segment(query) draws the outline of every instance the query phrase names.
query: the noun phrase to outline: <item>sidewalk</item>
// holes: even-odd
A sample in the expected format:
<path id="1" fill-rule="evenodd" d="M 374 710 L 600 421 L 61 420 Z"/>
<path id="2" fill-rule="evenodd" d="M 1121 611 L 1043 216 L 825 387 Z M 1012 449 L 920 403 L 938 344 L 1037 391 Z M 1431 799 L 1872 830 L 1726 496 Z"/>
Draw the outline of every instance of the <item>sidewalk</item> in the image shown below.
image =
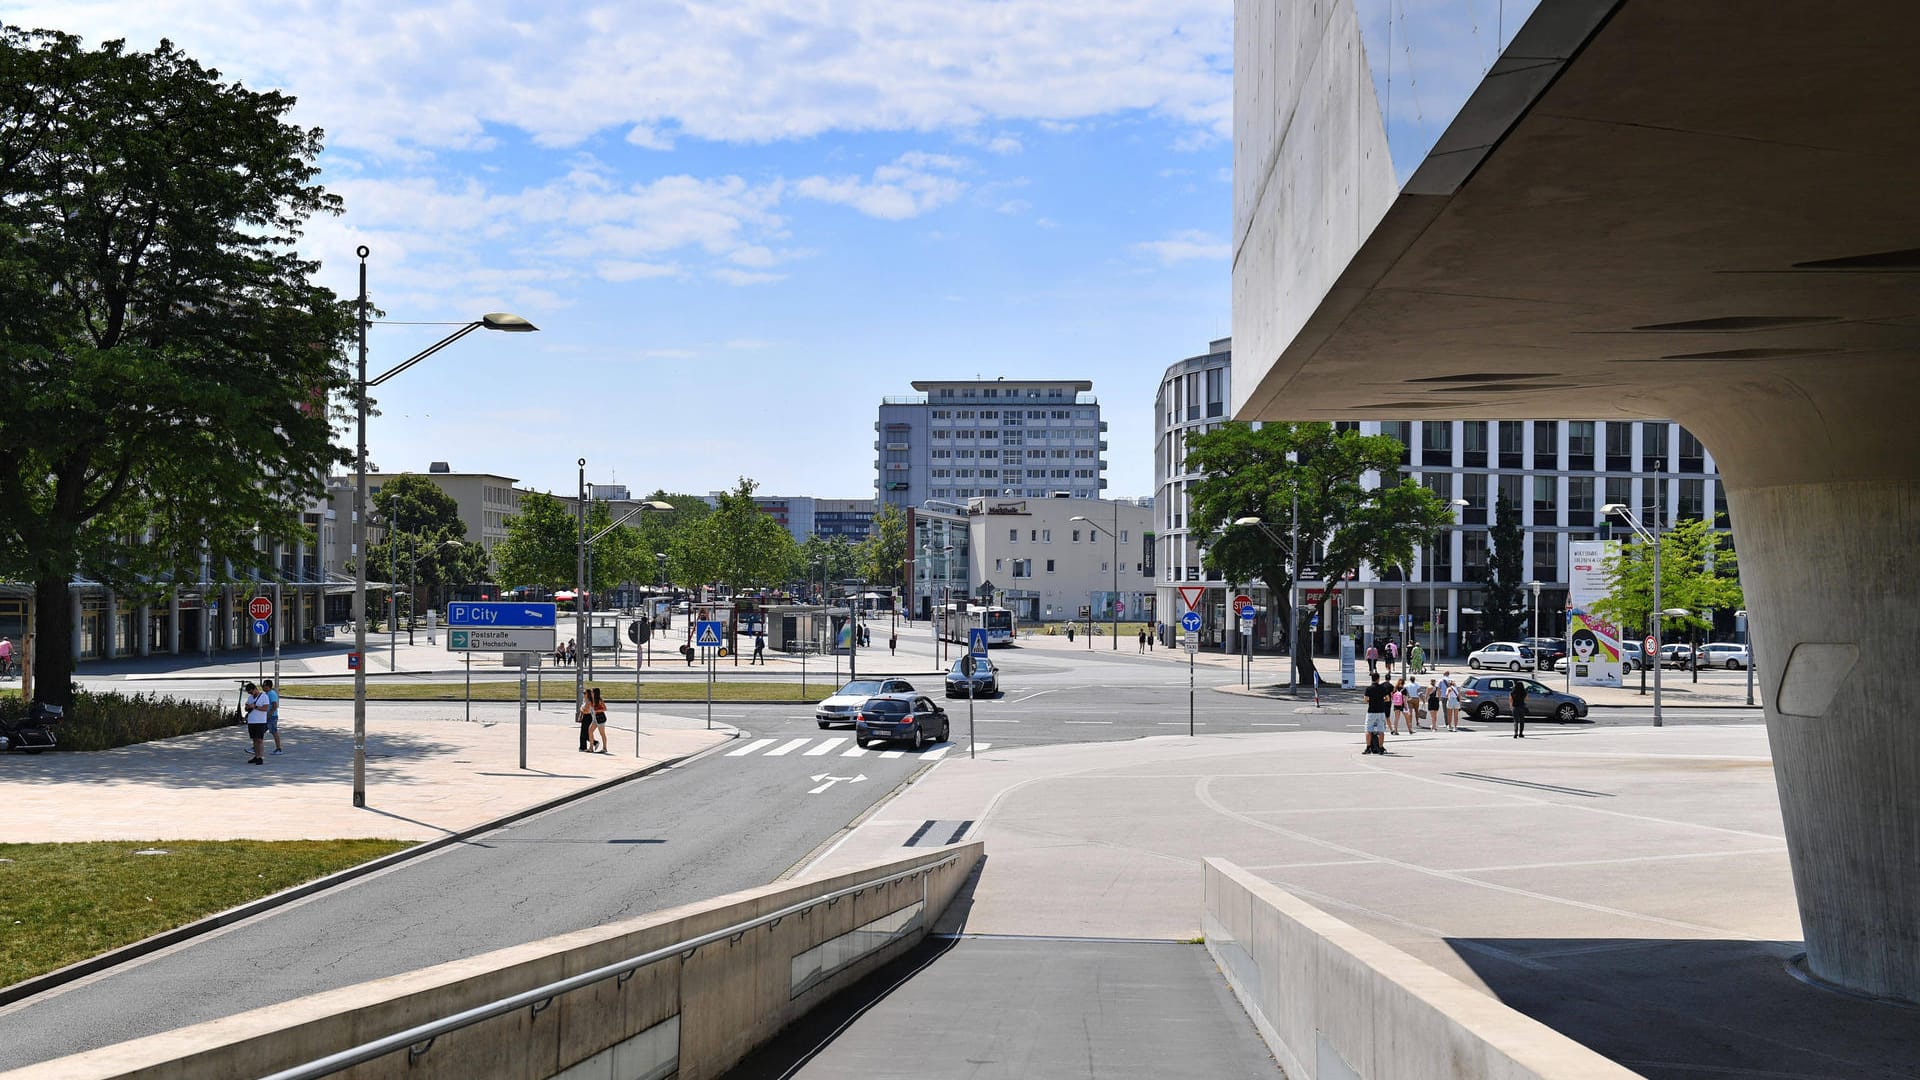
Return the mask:
<path id="1" fill-rule="evenodd" d="M 986 840 L 987 857 L 969 908 L 950 913 L 940 929 L 983 934 L 1188 940 L 1201 933 L 1201 859 L 1219 855 L 1650 1077 L 1726 1073 L 1844 1079 L 1904 1076 L 1920 1055 L 1920 1030 L 1910 1012 L 1814 989 L 1788 972 L 1800 934 L 1764 726 L 1553 728 L 1516 742 L 1501 728 L 1390 738 L 1388 758 L 1360 757 L 1360 732 L 1148 738 L 1136 742 L 1027 748 L 943 761 L 804 871 L 815 876 L 898 853 L 916 835 Z"/>
<path id="2" fill-rule="evenodd" d="M 365 809 L 352 806 L 352 704 L 302 702 L 282 713 L 284 752 L 255 767 L 245 763 L 250 751 L 244 728 L 233 727 L 107 751 L 0 757 L 0 778 L 9 788 L 9 841 L 20 842 L 120 840 L 379 838 L 425 840 L 441 837 L 692 754 L 729 739 L 730 729 L 708 732 L 701 723 L 644 712 L 637 756 L 633 711 L 614 708 L 609 715 L 609 755 L 577 752 L 577 727 L 564 711 L 529 715 L 528 770 L 518 769 L 518 706 L 512 703 L 475 703 L 473 723 L 463 722 L 458 705 L 379 703 L 369 710 Z"/>

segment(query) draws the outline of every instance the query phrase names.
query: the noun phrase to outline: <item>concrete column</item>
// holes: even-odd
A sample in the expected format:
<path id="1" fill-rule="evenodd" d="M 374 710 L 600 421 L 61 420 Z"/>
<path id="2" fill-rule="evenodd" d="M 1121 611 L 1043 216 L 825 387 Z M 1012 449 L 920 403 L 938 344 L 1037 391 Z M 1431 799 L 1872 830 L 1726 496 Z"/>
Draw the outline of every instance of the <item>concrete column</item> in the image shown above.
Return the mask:
<path id="1" fill-rule="evenodd" d="M 105 594 L 105 614 L 102 631 L 102 659 L 109 660 L 117 659 L 121 644 L 118 639 L 118 627 L 117 620 L 118 612 L 117 595 L 109 589 Z"/>
<path id="2" fill-rule="evenodd" d="M 176 588 L 168 593 L 168 638 L 166 650 L 169 654 L 177 655 L 181 652 L 180 609 L 178 592 Z"/>

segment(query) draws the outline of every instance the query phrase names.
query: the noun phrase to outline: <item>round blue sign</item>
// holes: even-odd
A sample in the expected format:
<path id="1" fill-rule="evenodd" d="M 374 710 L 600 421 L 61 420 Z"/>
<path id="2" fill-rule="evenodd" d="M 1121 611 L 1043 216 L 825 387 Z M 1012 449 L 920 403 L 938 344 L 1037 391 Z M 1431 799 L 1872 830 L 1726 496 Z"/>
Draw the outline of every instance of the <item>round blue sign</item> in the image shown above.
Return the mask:
<path id="1" fill-rule="evenodd" d="M 253 629 L 255 634 L 259 636 L 266 636 L 271 630 L 269 619 L 256 619 L 253 623 Z"/>
<path id="2" fill-rule="evenodd" d="M 1182 628 L 1188 632 L 1198 632 L 1201 627 L 1202 619 L 1198 613 L 1190 611 L 1182 615 L 1181 622 Z"/>

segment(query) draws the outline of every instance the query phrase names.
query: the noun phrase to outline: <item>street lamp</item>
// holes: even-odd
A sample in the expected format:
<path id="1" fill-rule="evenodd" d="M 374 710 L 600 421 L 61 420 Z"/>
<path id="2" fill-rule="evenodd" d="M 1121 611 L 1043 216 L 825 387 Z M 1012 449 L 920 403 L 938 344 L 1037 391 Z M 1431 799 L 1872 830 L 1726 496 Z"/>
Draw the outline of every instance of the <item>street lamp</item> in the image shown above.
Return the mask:
<path id="1" fill-rule="evenodd" d="M 1539 638 L 1538 627 L 1539 601 L 1542 583 L 1536 579 L 1526 583 L 1526 587 L 1532 591 L 1532 605 L 1531 618 L 1532 632 L 1531 637 L 1535 639 Z M 1533 670 L 1537 674 L 1539 670 L 1539 648 L 1536 641 L 1530 643 L 1533 647 Z"/>
<path id="2" fill-rule="evenodd" d="M 1741 609 L 1734 612 L 1739 621 L 1746 652 L 1745 662 L 1746 688 L 1746 704 L 1751 707 L 1754 703 L 1754 659 L 1751 640 L 1750 618 L 1747 610 Z"/>
<path id="3" fill-rule="evenodd" d="M 1112 645 L 1114 650 L 1118 650 L 1118 634 L 1117 625 L 1119 592 L 1118 587 L 1118 547 L 1117 522 L 1118 504 L 1117 500 L 1111 500 L 1113 512 L 1113 524 L 1111 530 L 1101 526 L 1082 515 L 1075 515 L 1069 520 L 1084 523 L 1091 529 L 1106 532 L 1112 542 L 1112 560 L 1111 564 L 1113 588 L 1109 606 L 1111 619 Z"/>
<path id="4" fill-rule="evenodd" d="M 353 806 L 365 807 L 366 681 L 366 612 L 367 439 L 366 435 L 368 391 L 479 328 L 517 334 L 537 331 L 537 327 L 522 317 L 506 313 L 489 313 L 465 325 L 374 379 L 367 378 L 367 336 L 369 317 L 366 262 L 371 250 L 363 244 L 355 250 L 359 260 L 358 333 L 355 387 L 357 426 L 356 473 L 353 532 L 355 572 L 356 579 L 352 610 L 355 627 L 355 652 L 359 659 L 354 673 Z"/>
<path id="5" fill-rule="evenodd" d="M 642 500 L 621 516 L 589 537 L 586 532 L 586 493 L 584 477 L 586 458 L 578 458 L 579 476 L 579 500 L 578 505 L 579 539 L 577 551 L 575 599 L 576 613 L 576 649 L 579 639 L 588 638 L 586 623 L 589 578 L 586 571 L 589 548 L 630 519 L 647 510 L 670 511 L 674 509 L 671 504 L 657 500 Z M 586 675 L 584 666 L 575 662 L 576 684 L 575 709 L 583 698 Z M 587 654 L 588 663 L 592 663 L 593 651 L 590 639 Z"/>
<path id="6" fill-rule="evenodd" d="M 944 666 L 951 651 L 948 645 L 948 640 L 951 631 L 952 607 L 951 593 L 952 585 L 952 554 L 956 549 L 956 545 L 948 544 L 939 549 L 943 555 L 943 596 L 941 618 L 938 624 L 940 640 L 936 647 L 939 653 L 937 663 Z"/>
<path id="7" fill-rule="evenodd" d="M 1607 503 L 1600 508 L 1603 515 L 1617 515 L 1627 522 L 1642 542 L 1651 545 L 1653 554 L 1652 614 L 1649 619 L 1654 646 L 1651 658 L 1654 678 L 1654 697 L 1653 726 L 1663 726 L 1662 703 L 1662 686 L 1660 617 L 1666 613 L 1661 607 L 1661 546 L 1658 535 L 1660 521 L 1656 519 L 1654 532 L 1650 532 L 1624 503 Z"/>

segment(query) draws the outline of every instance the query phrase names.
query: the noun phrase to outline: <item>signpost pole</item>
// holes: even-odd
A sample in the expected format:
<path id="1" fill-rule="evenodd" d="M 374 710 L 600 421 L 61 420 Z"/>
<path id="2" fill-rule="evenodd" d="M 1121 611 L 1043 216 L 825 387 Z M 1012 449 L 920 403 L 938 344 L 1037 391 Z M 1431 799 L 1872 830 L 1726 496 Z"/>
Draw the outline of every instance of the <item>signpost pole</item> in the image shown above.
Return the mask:
<path id="1" fill-rule="evenodd" d="M 637 646 L 634 687 L 634 705 L 636 733 L 636 758 L 640 753 L 640 738 L 641 710 L 640 698 L 641 674 L 641 646 Z"/>
<path id="2" fill-rule="evenodd" d="M 283 620 L 281 615 L 282 605 L 281 585 L 277 580 L 274 585 L 274 622 L 273 633 L 275 645 L 274 674 L 275 686 L 279 686 L 281 678 L 281 645 Z"/>
<path id="3" fill-rule="evenodd" d="M 715 658 L 714 651 L 710 650 L 708 654 L 708 678 L 707 683 L 706 722 L 707 730 L 712 730 L 712 708 L 714 681 L 714 670 Z"/>
<path id="4" fill-rule="evenodd" d="M 519 683 L 519 767 L 523 770 L 527 770 L 528 727 L 527 704 L 527 683 L 526 664 L 522 662 Z"/>
<path id="5" fill-rule="evenodd" d="M 976 757 L 975 719 L 974 706 L 976 689 L 975 684 L 969 672 L 968 686 L 969 716 L 969 759 Z"/>
<path id="6" fill-rule="evenodd" d="M 1189 646 L 1189 734 L 1192 738 L 1195 734 L 1195 650 Z"/>
<path id="7" fill-rule="evenodd" d="M 471 652 L 462 656 L 465 667 L 465 721 L 471 723 Z"/>

